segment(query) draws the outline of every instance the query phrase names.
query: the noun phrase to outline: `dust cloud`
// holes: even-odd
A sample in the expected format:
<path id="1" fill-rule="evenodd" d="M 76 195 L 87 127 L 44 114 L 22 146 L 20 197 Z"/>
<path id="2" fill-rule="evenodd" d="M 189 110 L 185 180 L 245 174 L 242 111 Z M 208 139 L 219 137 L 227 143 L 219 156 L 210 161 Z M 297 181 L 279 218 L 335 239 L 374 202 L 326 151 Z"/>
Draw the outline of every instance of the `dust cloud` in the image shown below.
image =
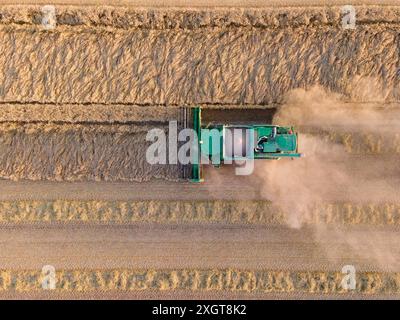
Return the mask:
<path id="1" fill-rule="evenodd" d="M 256 172 L 257 176 L 263 179 L 261 190 L 262 197 L 266 198 L 284 210 L 289 225 L 296 228 L 307 222 L 312 208 L 321 203 L 347 201 L 356 203 L 392 201 L 398 199 L 396 179 L 400 173 L 393 159 L 387 155 L 354 155 L 347 152 L 342 144 L 331 142 L 321 134 L 326 131 L 362 132 L 385 135 L 389 140 L 400 123 L 400 117 L 393 115 L 400 112 L 395 110 L 382 110 L 383 105 L 377 102 L 373 105 L 346 102 L 340 95 L 330 93 L 319 87 L 314 87 L 309 90 L 297 89 L 288 94 L 283 105 L 277 112 L 274 118 L 274 123 L 282 125 L 296 125 L 299 129 L 299 151 L 306 156 L 299 159 L 281 159 L 277 161 L 263 162 Z M 311 129 L 315 134 L 306 133 Z"/>
<path id="2" fill-rule="evenodd" d="M 393 108 L 394 105 L 387 104 L 387 94 L 385 94 L 381 84 L 376 79 L 364 78 L 359 80 L 357 85 L 354 85 L 354 90 L 351 94 L 350 100 L 337 93 L 329 92 L 319 86 L 314 86 L 308 90 L 300 89 L 296 89 L 288 92 L 281 107 L 277 111 L 274 117 L 274 122 L 283 125 L 294 125 L 300 127 L 313 127 L 314 129 L 325 130 L 329 129 L 337 131 L 356 132 L 384 132 L 388 130 L 392 131 L 393 127 L 400 125 L 400 112 L 398 108 Z M 361 87 L 365 84 L 364 88 Z"/>

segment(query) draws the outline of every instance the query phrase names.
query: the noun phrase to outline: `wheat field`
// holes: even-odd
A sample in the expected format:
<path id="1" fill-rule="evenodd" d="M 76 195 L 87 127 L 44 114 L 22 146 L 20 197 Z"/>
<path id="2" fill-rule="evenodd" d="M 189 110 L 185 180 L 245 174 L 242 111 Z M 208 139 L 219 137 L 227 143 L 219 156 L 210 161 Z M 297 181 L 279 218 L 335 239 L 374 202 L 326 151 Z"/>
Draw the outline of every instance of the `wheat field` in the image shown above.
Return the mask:
<path id="1" fill-rule="evenodd" d="M 392 0 L 381 6 L 358 0 L 356 30 L 343 30 L 341 23 L 341 0 L 325 6 L 316 1 L 271 2 L 269 7 L 257 0 L 243 6 L 232 0 L 210 7 L 210 1 L 199 1 L 191 6 L 179 0 L 157 8 L 152 1 L 124 1 L 117 5 L 98 0 L 82 5 L 75 1 L 56 5 L 56 27 L 50 30 L 43 28 L 41 2 L 20 1 L 19 5 L 5 1 L 0 6 L 0 239 L 0 296 L 7 298 L 30 296 L 41 298 L 99 297 L 119 298 L 122 293 L 135 298 L 169 297 L 175 293 L 187 298 L 200 293 L 202 297 L 285 298 L 302 296 L 312 298 L 399 297 L 400 273 L 397 245 L 399 240 L 400 206 L 397 190 L 400 174 L 397 164 L 400 151 L 399 113 L 400 93 L 400 7 Z M 151 165 L 145 160 L 147 131 L 158 127 L 168 134 L 168 120 L 176 120 L 179 107 L 197 105 L 210 109 L 235 109 L 238 115 L 252 108 L 269 109 L 276 113 L 275 121 L 296 125 L 300 133 L 300 149 L 307 155 L 302 162 L 279 162 L 257 168 L 255 175 L 247 179 L 231 176 L 225 171 L 206 169 L 207 183 L 195 187 L 182 182 L 177 165 Z M 357 266 L 356 290 L 343 290 L 341 267 L 344 263 Z M 44 295 L 42 265 L 54 264 L 56 268 L 56 289 Z"/>

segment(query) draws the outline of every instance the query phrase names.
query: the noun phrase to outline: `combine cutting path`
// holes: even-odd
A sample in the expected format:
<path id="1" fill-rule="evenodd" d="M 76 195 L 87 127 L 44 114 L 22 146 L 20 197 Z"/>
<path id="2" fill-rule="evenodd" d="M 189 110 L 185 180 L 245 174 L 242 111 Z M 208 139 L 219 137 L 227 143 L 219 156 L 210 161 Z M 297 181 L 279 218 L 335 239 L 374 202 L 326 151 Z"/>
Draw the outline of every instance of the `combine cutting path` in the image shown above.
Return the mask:
<path id="1" fill-rule="evenodd" d="M 33 227 L 0 227 L 0 269 L 41 269 L 43 265 L 50 264 L 59 269 L 111 269 L 115 268 L 150 269 L 186 268 L 197 269 L 220 268 L 235 268 L 247 270 L 311 270 L 340 271 L 344 265 L 354 265 L 358 271 L 400 271 L 400 263 L 397 258 L 400 254 L 400 234 L 398 228 L 388 227 L 357 227 L 340 230 L 302 228 L 297 230 L 281 227 L 275 227 L 207 225 L 186 225 L 164 226 L 157 225 L 123 226 L 93 226 L 71 225 L 49 226 L 44 225 Z"/>
<path id="2" fill-rule="evenodd" d="M 216 169 L 211 166 L 205 167 L 205 182 L 200 184 L 178 181 L 168 181 L 156 179 L 146 182 L 90 182 L 86 181 L 68 182 L 36 181 L 20 181 L 0 180 L 0 201 L 19 200 L 54 200 L 58 199 L 81 200 L 104 200 L 108 201 L 119 200 L 210 200 L 246 200 L 269 199 L 269 195 L 261 193 L 264 182 L 263 178 L 268 172 L 268 167 L 264 168 L 265 163 L 256 162 L 254 174 L 247 176 L 236 176 L 234 167 L 228 166 Z M 400 182 L 400 175 L 397 156 L 374 156 L 356 155 L 351 157 L 349 162 L 345 164 L 348 171 L 356 178 L 363 183 L 364 196 L 359 196 L 359 201 L 379 202 L 399 200 L 392 192 L 384 193 L 387 188 L 394 189 Z M 357 188 L 362 187 L 353 184 L 342 188 L 337 186 L 328 187 L 332 182 L 328 180 L 320 183 L 333 192 L 324 200 L 329 201 L 343 201 L 352 200 L 350 192 L 357 192 Z M 277 164 L 288 165 L 300 160 L 281 159 Z M 374 192 L 378 188 L 383 192 Z M 335 164 L 340 168 L 340 162 Z"/>

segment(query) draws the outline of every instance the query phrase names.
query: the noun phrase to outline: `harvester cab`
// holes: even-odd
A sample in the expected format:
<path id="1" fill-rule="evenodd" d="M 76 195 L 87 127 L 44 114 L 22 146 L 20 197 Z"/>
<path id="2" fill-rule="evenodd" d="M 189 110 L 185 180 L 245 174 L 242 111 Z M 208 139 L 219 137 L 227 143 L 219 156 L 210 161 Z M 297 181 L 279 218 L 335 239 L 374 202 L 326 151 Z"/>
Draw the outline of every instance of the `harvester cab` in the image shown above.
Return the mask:
<path id="1" fill-rule="evenodd" d="M 182 109 L 181 117 L 180 121 L 181 125 L 181 129 L 187 128 L 191 128 L 195 133 L 190 164 L 181 166 L 182 177 L 193 182 L 199 182 L 203 181 L 203 174 L 202 169 L 203 165 L 211 164 L 218 168 L 221 164 L 231 164 L 235 161 L 240 161 L 260 159 L 266 159 L 275 160 L 284 157 L 293 158 L 302 157 L 298 150 L 298 136 L 293 127 L 285 127 L 269 124 L 234 124 L 218 123 L 203 125 L 202 120 L 200 107 Z"/>

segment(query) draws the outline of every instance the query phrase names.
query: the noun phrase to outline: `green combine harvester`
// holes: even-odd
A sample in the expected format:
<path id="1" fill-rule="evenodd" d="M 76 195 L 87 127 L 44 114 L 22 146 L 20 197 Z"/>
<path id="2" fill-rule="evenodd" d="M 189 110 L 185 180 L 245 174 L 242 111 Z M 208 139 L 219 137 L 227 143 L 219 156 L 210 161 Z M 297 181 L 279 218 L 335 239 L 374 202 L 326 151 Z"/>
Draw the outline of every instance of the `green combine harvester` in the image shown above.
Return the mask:
<path id="1" fill-rule="evenodd" d="M 241 124 L 210 123 L 205 125 L 202 122 L 201 107 L 196 107 L 192 108 L 182 108 L 180 123 L 180 129 L 191 128 L 196 134 L 197 138 L 194 142 L 192 159 L 190 164 L 181 166 L 182 178 L 187 179 L 193 182 L 203 182 L 202 167 L 205 163 L 218 167 L 222 164 L 231 164 L 234 162 L 261 159 L 276 160 L 283 157 L 292 158 L 297 158 L 303 156 L 298 151 L 298 136 L 293 127 L 285 127 L 269 124 Z"/>

